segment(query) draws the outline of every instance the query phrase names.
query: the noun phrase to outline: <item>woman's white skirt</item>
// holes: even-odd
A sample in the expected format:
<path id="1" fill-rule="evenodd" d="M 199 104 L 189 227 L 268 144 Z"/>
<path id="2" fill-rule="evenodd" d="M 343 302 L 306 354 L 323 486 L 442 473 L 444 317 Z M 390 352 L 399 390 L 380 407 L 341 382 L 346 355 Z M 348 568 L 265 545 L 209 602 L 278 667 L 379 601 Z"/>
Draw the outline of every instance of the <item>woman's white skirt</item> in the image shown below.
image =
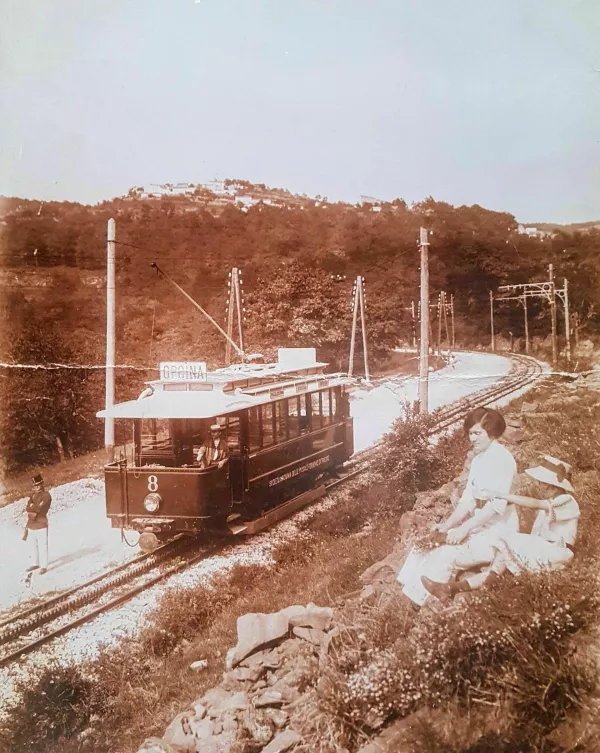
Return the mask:
<path id="1" fill-rule="evenodd" d="M 507 569 L 515 575 L 525 571 L 536 572 L 560 569 L 570 562 L 573 557 L 573 553 L 569 548 L 535 535 L 518 533 L 507 533 L 498 539 L 495 545 L 497 552 L 492 569 L 496 572 L 502 572 Z"/>

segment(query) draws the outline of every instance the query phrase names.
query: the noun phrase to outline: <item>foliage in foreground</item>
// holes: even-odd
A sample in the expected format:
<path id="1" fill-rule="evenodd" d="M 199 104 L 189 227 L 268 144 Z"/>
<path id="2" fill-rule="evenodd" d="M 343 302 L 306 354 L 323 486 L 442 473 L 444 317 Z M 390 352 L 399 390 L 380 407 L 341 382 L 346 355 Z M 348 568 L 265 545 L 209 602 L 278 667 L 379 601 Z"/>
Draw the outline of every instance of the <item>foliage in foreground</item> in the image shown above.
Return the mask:
<path id="1" fill-rule="evenodd" d="M 598 617 L 599 604 L 592 573 L 574 569 L 562 575 L 523 576 L 516 582 L 507 578 L 493 591 L 484 591 L 463 604 L 436 612 L 427 611 L 416 619 L 404 600 L 394 600 L 382 609 L 375 609 L 361 627 L 352 626 L 341 636 L 315 689 L 305 697 L 305 704 L 298 717 L 310 749 L 320 753 L 341 753 L 343 749 L 356 750 L 360 743 L 391 719 L 404 717 L 423 708 L 438 709 L 453 701 L 461 711 L 502 702 L 504 710 L 502 727 L 495 732 L 515 744 L 526 739 L 531 746 L 539 743 L 567 716 L 580 710 L 595 685 L 595 663 L 582 652 L 574 652 L 574 635 L 579 642 L 590 633 Z"/>

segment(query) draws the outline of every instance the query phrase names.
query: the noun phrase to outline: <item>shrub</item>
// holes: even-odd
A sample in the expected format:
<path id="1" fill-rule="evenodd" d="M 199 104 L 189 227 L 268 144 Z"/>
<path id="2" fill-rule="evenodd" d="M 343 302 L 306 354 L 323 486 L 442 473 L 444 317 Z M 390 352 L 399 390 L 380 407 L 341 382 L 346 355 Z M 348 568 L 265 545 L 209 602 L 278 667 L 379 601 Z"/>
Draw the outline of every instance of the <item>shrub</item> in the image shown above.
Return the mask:
<path id="1" fill-rule="evenodd" d="M 453 478 L 462 468 L 467 450 L 467 442 L 462 432 L 440 437 L 435 444 L 430 441 L 430 432 L 435 426 L 438 419 L 436 413 L 426 414 L 417 414 L 407 406 L 404 418 L 395 421 L 390 432 L 385 435 L 378 455 L 373 464 L 377 479 L 384 483 L 390 492 L 414 496 L 417 492 L 434 488 Z"/>
<path id="2" fill-rule="evenodd" d="M 590 633 L 599 611 L 598 593 L 590 571 L 575 568 L 562 574 L 525 575 L 515 581 L 505 577 L 494 591 L 483 591 L 469 598 L 468 609 L 458 606 L 437 612 L 425 611 L 411 621 L 409 610 L 393 602 L 384 609 L 373 610 L 367 623 L 358 630 L 346 630 L 339 647 L 331 653 L 327 669 L 300 718 L 307 741 L 317 751 L 329 750 L 318 747 L 317 730 L 323 717 L 335 717 L 336 745 L 353 750 L 363 736 L 382 726 L 390 718 L 403 717 L 423 707 L 442 707 L 453 699 L 466 708 L 502 698 L 510 710 L 511 735 L 526 729 L 528 739 L 542 739 L 567 715 L 578 710 L 595 685 L 594 668 L 584 656 L 571 651 L 572 635 Z M 399 618 L 394 632 L 394 618 Z"/>
<path id="3" fill-rule="evenodd" d="M 91 715 L 96 709 L 92 699 L 92 681 L 86 677 L 83 670 L 76 667 L 53 664 L 38 671 L 36 678 L 29 677 L 16 683 L 15 692 L 19 700 L 9 710 L 0 727 L 0 741 L 3 749 L 8 753 L 37 753 L 51 743 L 57 743 L 85 727 Z"/>

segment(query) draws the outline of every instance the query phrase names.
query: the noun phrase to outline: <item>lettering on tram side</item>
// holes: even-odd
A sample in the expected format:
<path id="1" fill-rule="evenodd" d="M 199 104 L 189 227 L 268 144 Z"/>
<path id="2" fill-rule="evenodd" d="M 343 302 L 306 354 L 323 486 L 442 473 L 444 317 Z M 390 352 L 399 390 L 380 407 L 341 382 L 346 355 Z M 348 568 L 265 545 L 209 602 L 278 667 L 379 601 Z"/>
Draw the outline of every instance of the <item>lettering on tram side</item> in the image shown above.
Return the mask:
<path id="1" fill-rule="evenodd" d="M 330 461 L 330 456 L 328 455 L 321 458 L 299 467 L 288 472 L 269 481 L 269 487 L 275 486 L 285 481 L 295 477 L 305 472 L 326 464 Z"/>

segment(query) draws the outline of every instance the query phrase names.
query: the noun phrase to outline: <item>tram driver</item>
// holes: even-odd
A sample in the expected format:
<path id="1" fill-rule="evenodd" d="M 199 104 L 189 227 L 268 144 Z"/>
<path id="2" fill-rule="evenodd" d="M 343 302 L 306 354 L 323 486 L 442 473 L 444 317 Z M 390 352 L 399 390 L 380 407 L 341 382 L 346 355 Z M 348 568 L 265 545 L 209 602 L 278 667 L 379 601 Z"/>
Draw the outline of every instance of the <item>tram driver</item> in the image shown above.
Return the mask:
<path id="1" fill-rule="evenodd" d="M 226 463 L 229 457 L 229 450 L 227 440 L 223 435 L 223 427 L 216 423 L 210 426 L 210 436 L 206 438 L 198 451 L 196 459 L 202 469 L 216 466 L 221 469 Z"/>

